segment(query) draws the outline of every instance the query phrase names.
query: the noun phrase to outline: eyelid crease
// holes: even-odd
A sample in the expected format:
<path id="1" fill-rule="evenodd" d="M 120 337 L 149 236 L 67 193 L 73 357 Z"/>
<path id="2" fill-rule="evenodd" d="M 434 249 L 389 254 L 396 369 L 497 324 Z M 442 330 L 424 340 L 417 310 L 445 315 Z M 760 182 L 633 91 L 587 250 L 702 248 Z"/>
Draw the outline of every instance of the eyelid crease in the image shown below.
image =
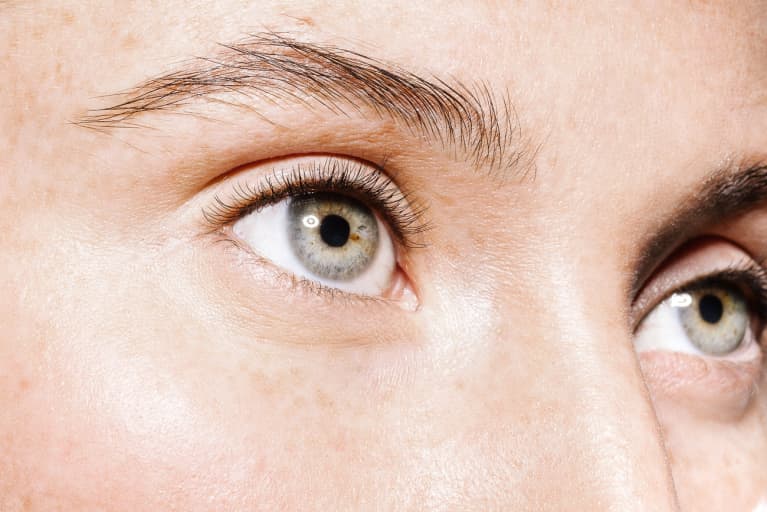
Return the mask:
<path id="1" fill-rule="evenodd" d="M 753 209 L 767 205 L 767 157 L 734 160 L 713 171 L 703 181 L 700 187 L 680 200 L 678 206 L 667 215 L 667 221 L 641 244 L 628 292 L 631 297 L 637 297 L 644 284 L 658 266 L 669 255 L 676 251 L 685 239 L 690 240 L 697 231 L 708 225 L 717 224 Z"/>
<path id="2" fill-rule="evenodd" d="M 319 193 L 336 193 L 348 196 L 363 202 L 380 215 L 393 232 L 398 241 L 407 248 L 423 248 L 426 244 L 416 239 L 431 227 L 423 218 L 427 209 L 426 205 L 406 193 L 378 167 L 351 160 L 325 157 L 321 162 L 313 161 L 291 165 L 287 172 L 276 170 L 270 175 L 260 179 L 258 185 L 248 181 L 240 181 L 233 188 L 229 197 L 225 200 L 219 195 L 214 196 L 214 204 L 202 208 L 203 219 L 217 231 L 250 213 L 295 196 L 303 196 Z"/>

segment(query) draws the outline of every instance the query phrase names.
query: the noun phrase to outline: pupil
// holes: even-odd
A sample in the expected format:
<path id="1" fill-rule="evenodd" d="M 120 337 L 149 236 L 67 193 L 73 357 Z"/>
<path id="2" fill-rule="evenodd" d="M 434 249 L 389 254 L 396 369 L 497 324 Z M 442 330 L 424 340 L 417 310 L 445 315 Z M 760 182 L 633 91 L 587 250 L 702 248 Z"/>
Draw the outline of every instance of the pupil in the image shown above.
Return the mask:
<path id="1" fill-rule="evenodd" d="M 332 247 L 341 247 L 347 243 L 350 233 L 350 226 L 347 220 L 337 215 L 329 215 L 322 219 L 320 227 L 320 234 L 323 241 L 328 245 Z"/>
<path id="2" fill-rule="evenodd" d="M 721 300 L 716 296 L 708 294 L 701 298 L 699 302 L 699 309 L 700 315 L 704 321 L 711 324 L 715 324 L 721 320 L 723 313 L 723 305 Z"/>

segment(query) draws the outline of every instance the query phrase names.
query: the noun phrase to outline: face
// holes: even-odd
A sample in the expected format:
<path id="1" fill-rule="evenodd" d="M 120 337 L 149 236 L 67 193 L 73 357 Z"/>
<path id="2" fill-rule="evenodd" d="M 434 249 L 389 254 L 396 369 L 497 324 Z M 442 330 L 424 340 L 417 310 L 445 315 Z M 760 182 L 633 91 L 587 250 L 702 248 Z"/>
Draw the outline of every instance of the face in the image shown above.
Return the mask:
<path id="1" fill-rule="evenodd" d="M 767 493 L 767 415 L 761 339 L 767 305 L 767 16 L 762 2 L 649 2 L 506 5 L 482 3 L 223 2 L 5 2 L 0 10 L 0 69 L 6 78 L 0 103 L 0 324 L 0 507 L 4 510 L 732 510 L 755 511 Z"/>

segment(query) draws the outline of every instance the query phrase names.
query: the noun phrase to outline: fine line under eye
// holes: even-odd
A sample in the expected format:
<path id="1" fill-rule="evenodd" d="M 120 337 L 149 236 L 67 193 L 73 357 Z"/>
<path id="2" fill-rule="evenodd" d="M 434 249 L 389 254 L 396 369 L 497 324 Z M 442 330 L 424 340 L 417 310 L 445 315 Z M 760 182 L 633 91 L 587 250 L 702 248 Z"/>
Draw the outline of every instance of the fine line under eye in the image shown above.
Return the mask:
<path id="1" fill-rule="evenodd" d="M 217 194 L 212 205 L 203 208 L 203 216 L 207 223 L 217 229 L 229 224 L 246 215 L 291 197 L 298 197 L 330 192 L 345 195 L 364 203 L 381 216 L 391 230 L 396 239 L 404 246 L 410 248 L 424 247 L 423 242 L 417 240 L 419 235 L 429 228 L 422 219 L 426 208 L 400 189 L 381 169 L 355 161 L 344 159 L 325 158 L 319 161 L 301 162 L 284 169 L 275 169 L 271 174 L 256 181 L 239 181 L 224 198 Z"/>

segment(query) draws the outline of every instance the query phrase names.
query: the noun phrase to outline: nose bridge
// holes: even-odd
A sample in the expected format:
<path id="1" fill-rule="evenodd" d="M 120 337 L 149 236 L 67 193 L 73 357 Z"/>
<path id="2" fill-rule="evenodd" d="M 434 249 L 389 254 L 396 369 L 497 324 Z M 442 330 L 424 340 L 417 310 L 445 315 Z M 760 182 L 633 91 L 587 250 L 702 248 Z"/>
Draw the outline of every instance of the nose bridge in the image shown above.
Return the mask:
<path id="1" fill-rule="evenodd" d="M 573 292 L 557 297 L 547 296 L 540 307 L 533 307 L 542 314 L 528 315 L 524 324 L 511 313 L 505 316 L 504 339 L 497 342 L 522 350 L 517 355 L 539 363 L 534 374 L 525 375 L 527 382 L 537 381 L 526 400 L 554 400 L 549 407 L 538 408 L 531 422 L 547 426 L 547 431 L 537 439 L 550 452 L 541 459 L 532 484 L 539 489 L 543 478 L 553 484 L 544 492 L 557 495 L 552 503 L 572 503 L 572 510 L 661 511 L 679 509 L 660 428 L 638 366 L 628 330 L 622 320 L 623 310 L 607 297 Z M 546 414 L 555 415 L 554 428 L 548 428 L 552 421 Z"/>
<path id="2" fill-rule="evenodd" d="M 609 332 L 592 325 L 560 333 L 560 339 L 573 345 L 571 349 L 579 354 L 568 361 L 566 369 L 571 376 L 572 420 L 562 434 L 570 451 L 569 455 L 583 469 L 581 483 L 587 491 L 587 500 L 598 499 L 604 510 L 677 510 L 678 506 L 669 464 L 663 444 L 662 433 L 633 355 L 633 350 L 625 344 L 623 339 L 610 337 Z"/>

